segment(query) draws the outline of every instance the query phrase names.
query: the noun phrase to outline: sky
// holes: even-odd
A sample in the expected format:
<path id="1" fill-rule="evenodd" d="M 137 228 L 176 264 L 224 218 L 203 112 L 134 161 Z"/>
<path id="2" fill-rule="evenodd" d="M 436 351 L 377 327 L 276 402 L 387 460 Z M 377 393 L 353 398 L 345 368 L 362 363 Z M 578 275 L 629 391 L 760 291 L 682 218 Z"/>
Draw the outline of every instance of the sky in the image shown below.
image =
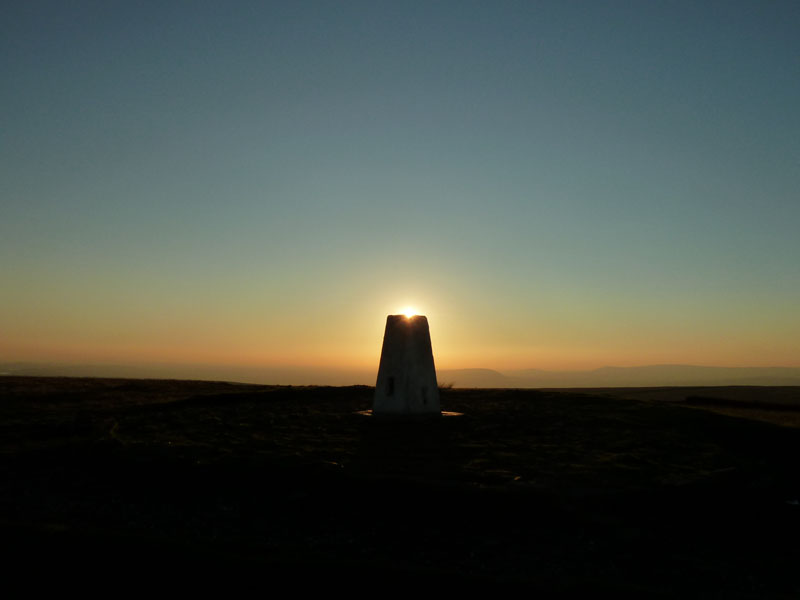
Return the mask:
<path id="1" fill-rule="evenodd" d="M 106 0 L 95 2 L 5 2 L 0 14 L 0 360 L 97 364 L 184 364 L 377 370 L 385 318 L 411 306 L 429 319 L 436 365 L 441 368 L 570 369 L 674 363 L 725 366 L 800 366 L 800 4 L 795 1 L 592 1 L 138 2 Z"/>

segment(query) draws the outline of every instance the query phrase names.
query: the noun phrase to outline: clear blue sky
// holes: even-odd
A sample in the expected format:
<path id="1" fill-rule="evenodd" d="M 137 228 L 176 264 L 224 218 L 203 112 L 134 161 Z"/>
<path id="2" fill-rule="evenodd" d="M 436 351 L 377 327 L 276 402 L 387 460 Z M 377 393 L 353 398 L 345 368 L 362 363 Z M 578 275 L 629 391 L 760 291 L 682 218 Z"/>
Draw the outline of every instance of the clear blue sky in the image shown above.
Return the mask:
<path id="1" fill-rule="evenodd" d="M 0 7 L 0 282 L 0 360 L 285 364 L 349 368 L 376 364 L 385 316 L 409 304 L 428 314 L 438 366 L 569 368 L 657 363 L 800 366 L 800 2 L 779 2 L 467 2 L 97 2 L 10 2 Z"/>

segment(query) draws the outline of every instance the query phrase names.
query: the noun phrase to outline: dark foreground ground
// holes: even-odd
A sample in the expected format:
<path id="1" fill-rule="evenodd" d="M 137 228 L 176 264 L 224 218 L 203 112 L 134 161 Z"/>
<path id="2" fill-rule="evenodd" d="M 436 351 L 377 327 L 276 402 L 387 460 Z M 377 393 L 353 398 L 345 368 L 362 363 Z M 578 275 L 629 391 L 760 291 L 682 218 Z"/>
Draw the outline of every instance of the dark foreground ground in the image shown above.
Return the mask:
<path id="1" fill-rule="evenodd" d="M 527 588 L 544 596 L 609 593 L 621 597 L 800 598 L 800 429 L 793 427 L 800 404 L 798 388 L 724 388 L 640 390 L 634 399 L 618 397 L 625 391 L 443 390 L 442 407 L 463 416 L 411 422 L 383 421 L 356 413 L 371 406 L 372 388 L 272 387 L 203 382 L 5 377 L 0 378 L 0 527 L 3 580 L 21 579 L 30 587 L 100 588 L 114 595 L 131 587 L 173 585 L 182 590 L 219 586 L 275 593 L 284 586 L 361 595 L 393 591 Z"/>

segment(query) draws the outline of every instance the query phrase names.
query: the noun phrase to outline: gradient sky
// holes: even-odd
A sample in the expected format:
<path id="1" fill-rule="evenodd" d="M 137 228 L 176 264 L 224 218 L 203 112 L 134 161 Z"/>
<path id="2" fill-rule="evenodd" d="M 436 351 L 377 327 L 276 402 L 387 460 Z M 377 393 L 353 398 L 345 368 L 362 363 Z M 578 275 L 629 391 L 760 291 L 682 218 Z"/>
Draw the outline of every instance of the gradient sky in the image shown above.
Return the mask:
<path id="1" fill-rule="evenodd" d="M 377 368 L 385 317 L 410 304 L 429 317 L 437 367 L 566 369 L 667 363 L 800 366 L 800 2 L 792 1 L 314 2 L 9 2 L 0 11 L 0 360 L 129 363 L 189 363 Z"/>

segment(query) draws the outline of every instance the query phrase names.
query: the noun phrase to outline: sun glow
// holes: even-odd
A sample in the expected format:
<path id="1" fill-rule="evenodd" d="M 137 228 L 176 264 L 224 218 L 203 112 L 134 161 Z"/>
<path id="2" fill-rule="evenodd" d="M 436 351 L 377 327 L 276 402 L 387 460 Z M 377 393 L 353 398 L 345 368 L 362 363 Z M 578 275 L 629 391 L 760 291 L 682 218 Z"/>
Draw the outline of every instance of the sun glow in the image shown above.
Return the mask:
<path id="1" fill-rule="evenodd" d="M 417 314 L 416 310 L 412 307 L 405 307 L 402 312 L 406 317 L 406 318 L 410 318 L 416 315 Z"/>

